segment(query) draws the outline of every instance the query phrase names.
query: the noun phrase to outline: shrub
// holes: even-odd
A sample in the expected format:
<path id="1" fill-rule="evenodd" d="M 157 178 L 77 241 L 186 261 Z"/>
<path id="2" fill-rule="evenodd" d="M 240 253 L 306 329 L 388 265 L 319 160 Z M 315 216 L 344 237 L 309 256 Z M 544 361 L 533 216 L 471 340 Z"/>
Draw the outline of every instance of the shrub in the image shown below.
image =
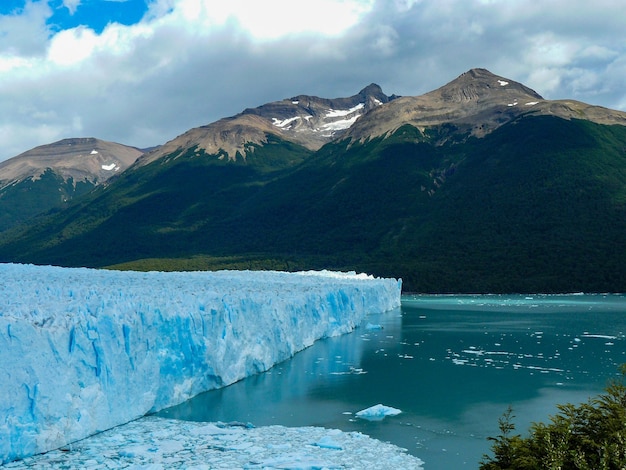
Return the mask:
<path id="1" fill-rule="evenodd" d="M 624 381 L 626 376 L 626 365 L 621 365 L 621 379 L 611 380 L 601 395 L 577 406 L 571 404 L 557 405 L 559 413 L 551 417 L 549 424 L 535 423 L 531 426 L 529 437 L 524 438 L 513 434 L 514 429 L 512 408 L 508 408 L 499 421 L 500 434 L 496 437 L 487 438 L 493 442 L 491 449 L 493 456 L 484 455 L 480 470 L 554 469 L 609 470 L 626 469 L 626 386 Z"/>

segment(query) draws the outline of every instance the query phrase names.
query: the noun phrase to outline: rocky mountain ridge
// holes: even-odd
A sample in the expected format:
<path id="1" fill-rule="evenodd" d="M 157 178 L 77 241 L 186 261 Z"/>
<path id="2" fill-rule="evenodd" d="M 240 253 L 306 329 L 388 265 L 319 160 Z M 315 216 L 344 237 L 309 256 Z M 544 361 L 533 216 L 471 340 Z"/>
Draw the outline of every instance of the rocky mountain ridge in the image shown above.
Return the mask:
<path id="1" fill-rule="evenodd" d="M 164 157 L 183 153 L 191 148 L 231 160 L 253 151 L 255 145 L 265 145 L 269 134 L 316 151 L 328 142 L 346 139 L 352 142 L 364 142 L 373 138 L 391 135 L 406 123 L 425 133 L 436 127 L 440 133 L 443 125 L 447 126 L 446 132 L 432 138 L 440 143 L 455 135 L 483 137 L 504 124 L 524 115 L 551 115 L 566 119 L 579 118 L 602 124 L 615 124 L 626 125 L 626 113 L 573 100 L 547 100 L 535 91 L 518 82 L 492 73 L 486 69 L 473 68 L 440 88 L 418 96 L 386 96 L 378 85 L 371 84 L 352 97 L 330 99 L 302 95 L 247 109 L 234 116 L 221 119 L 208 125 L 192 129 L 141 157 L 137 163 L 144 165 Z"/>
<path id="2" fill-rule="evenodd" d="M 87 193 L 95 187 L 108 181 L 112 176 L 120 174 L 130 166 L 143 152 L 137 148 L 93 138 L 69 138 L 50 144 L 37 147 L 0 163 L 0 232 L 50 210 L 65 207 L 74 198 Z"/>
<path id="3" fill-rule="evenodd" d="M 310 150 L 317 150 L 325 144 L 341 136 L 360 118 L 371 110 L 388 102 L 397 97 L 385 95 L 377 84 L 371 84 L 355 95 L 343 98 L 329 99 L 306 95 L 301 95 L 262 105 L 256 108 L 249 108 L 234 116 L 221 119 L 208 125 L 192 129 L 142 157 L 137 164 L 144 165 L 163 157 L 175 153 L 181 153 L 193 147 L 208 154 L 221 154 L 220 158 L 235 160 L 238 153 L 242 156 L 253 150 L 253 145 L 262 145 L 266 143 L 268 134 L 296 143 Z"/>
<path id="4" fill-rule="evenodd" d="M 113 142 L 109 142 L 94 138 L 69 138 L 50 144 L 39 146 L 0 163 L 0 189 L 19 182 L 27 178 L 37 179 L 47 170 L 51 170 L 64 179 L 72 178 L 76 182 L 87 180 L 92 183 L 102 183 L 112 176 L 125 170 L 143 153 L 140 149 Z"/>
<path id="5" fill-rule="evenodd" d="M 428 129 L 448 126 L 447 132 L 435 137 L 440 143 L 454 135 L 462 134 L 483 137 L 504 124 L 523 115 L 551 115 L 567 119 L 578 118 L 602 124 L 615 124 L 626 125 L 626 113 L 573 100 L 546 100 L 535 91 L 518 82 L 492 73 L 486 69 L 473 68 L 440 88 L 418 96 L 387 96 L 377 84 L 371 84 L 351 97 L 329 99 L 306 95 L 300 95 L 245 110 L 240 113 L 188 131 L 164 144 L 144 153 L 136 148 L 92 138 L 67 139 L 35 148 L 4 162 L 0 162 L 0 187 L 10 185 L 26 177 L 36 178 L 47 168 L 52 168 L 65 178 L 71 177 L 75 180 L 103 181 L 136 163 L 142 166 L 166 156 L 171 157 L 191 149 L 231 160 L 254 151 L 254 145 L 265 145 L 270 134 L 315 151 L 331 141 L 346 139 L 352 142 L 364 142 L 373 138 L 390 135 L 406 123 L 425 133 Z"/>
<path id="6" fill-rule="evenodd" d="M 546 100 L 535 91 L 518 82 L 492 73 L 486 69 L 476 68 L 464 73 L 444 86 L 422 95 L 402 97 L 372 111 L 367 117 L 356 122 L 343 137 L 355 141 L 364 141 L 371 138 L 389 135 L 403 125 L 409 124 L 424 132 L 429 128 L 445 125 L 453 127 L 453 132 L 482 137 L 493 131 L 502 125 L 522 115 L 552 115 L 566 119 L 579 118 L 602 124 L 617 124 L 626 125 L 626 113 L 583 103 L 573 100 Z"/>

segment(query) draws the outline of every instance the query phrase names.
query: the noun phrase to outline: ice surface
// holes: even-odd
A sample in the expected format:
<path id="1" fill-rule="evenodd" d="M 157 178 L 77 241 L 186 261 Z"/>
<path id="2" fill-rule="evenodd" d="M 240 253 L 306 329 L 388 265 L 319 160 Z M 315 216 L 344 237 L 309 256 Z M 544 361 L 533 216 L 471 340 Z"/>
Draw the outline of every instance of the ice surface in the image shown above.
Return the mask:
<path id="1" fill-rule="evenodd" d="M 163 469 L 178 468 L 197 469 L 343 469 L 418 470 L 423 468 L 423 462 L 418 458 L 407 454 L 405 450 L 390 444 L 379 441 L 357 432 L 344 432 L 316 427 L 292 428 L 277 426 L 262 427 L 250 429 L 225 425 L 221 423 L 206 423 L 171 420 L 149 416 L 91 437 L 55 451 L 7 464 L 3 469 L 28 468 L 40 469 L 95 468 L 118 469 L 122 468 Z"/>
<path id="2" fill-rule="evenodd" d="M 387 416 L 394 416 L 400 414 L 402 411 L 398 409 L 381 404 L 378 404 L 358 412 L 356 414 L 357 417 L 369 420 L 381 420 Z"/>
<path id="3" fill-rule="evenodd" d="M 269 368 L 322 338 L 350 332 L 368 313 L 381 312 L 400 306 L 401 281 L 348 273 L 316 272 L 299 273 L 230 271 L 179 273 L 147 273 L 7 264 L 0 264 L 0 446 L 0 463 L 53 449 L 143 416 L 147 413 L 180 403 L 201 392 L 224 386 Z"/>

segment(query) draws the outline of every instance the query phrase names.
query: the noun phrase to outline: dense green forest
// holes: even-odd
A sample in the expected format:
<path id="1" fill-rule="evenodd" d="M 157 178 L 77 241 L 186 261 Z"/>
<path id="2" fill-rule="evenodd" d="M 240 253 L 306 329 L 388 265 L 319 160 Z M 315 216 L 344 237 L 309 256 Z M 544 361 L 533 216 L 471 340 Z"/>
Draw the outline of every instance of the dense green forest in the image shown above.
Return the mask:
<path id="1" fill-rule="evenodd" d="M 29 178 L 17 183 L 10 184 L 0 189 L 0 232 L 9 228 L 20 222 L 24 222 L 39 214 L 48 210 L 66 207 L 71 199 L 86 194 L 94 188 L 95 184 L 86 180 L 76 182 L 73 178 L 64 179 L 49 169 L 39 176 L 35 181 Z"/>
<path id="2" fill-rule="evenodd" d="M 423 132 L 406 124 L 392 135 L 359 143 L 340 141 L 328 144 L 316 152 L 276 138 L 233 161 L 192 149 L 125 172 L 105 188 L 99 188 L 62 211 L 0 235 L 0 260 L 64 265 L 145 269 L 334 269 L 364 271 L 377 275 L 403 278 L 405 292 L 519 292 L 626 291 L 626 128 L 546 116 L 522 116 L 482 138 L 468 137 L 449 125 Z M 433 137 L 448 137 L 442 145 L 433 145 Z"/>

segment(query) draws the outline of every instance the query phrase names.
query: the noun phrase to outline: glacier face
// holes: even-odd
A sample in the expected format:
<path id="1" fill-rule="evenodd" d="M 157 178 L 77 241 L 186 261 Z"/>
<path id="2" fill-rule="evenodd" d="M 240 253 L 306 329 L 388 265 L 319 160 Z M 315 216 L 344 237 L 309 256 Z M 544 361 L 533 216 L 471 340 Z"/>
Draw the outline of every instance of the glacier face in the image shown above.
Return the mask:
<path id="1" fill-rule="evenodd" d="M 242 272 L 236 271 L 172 273 L 116 271 L 9 264 L 0 265 L 0 463 L 53 449 L 183 401 L 201 392 L 227 385 L 252 374 L 264 371 L 321 338 L 349 332 L 362 321 L 366 313 L 382 312 L 400 306 L 401 281 L 348 273 L 318 272 L 287 273 L 281 272 Z"/>

